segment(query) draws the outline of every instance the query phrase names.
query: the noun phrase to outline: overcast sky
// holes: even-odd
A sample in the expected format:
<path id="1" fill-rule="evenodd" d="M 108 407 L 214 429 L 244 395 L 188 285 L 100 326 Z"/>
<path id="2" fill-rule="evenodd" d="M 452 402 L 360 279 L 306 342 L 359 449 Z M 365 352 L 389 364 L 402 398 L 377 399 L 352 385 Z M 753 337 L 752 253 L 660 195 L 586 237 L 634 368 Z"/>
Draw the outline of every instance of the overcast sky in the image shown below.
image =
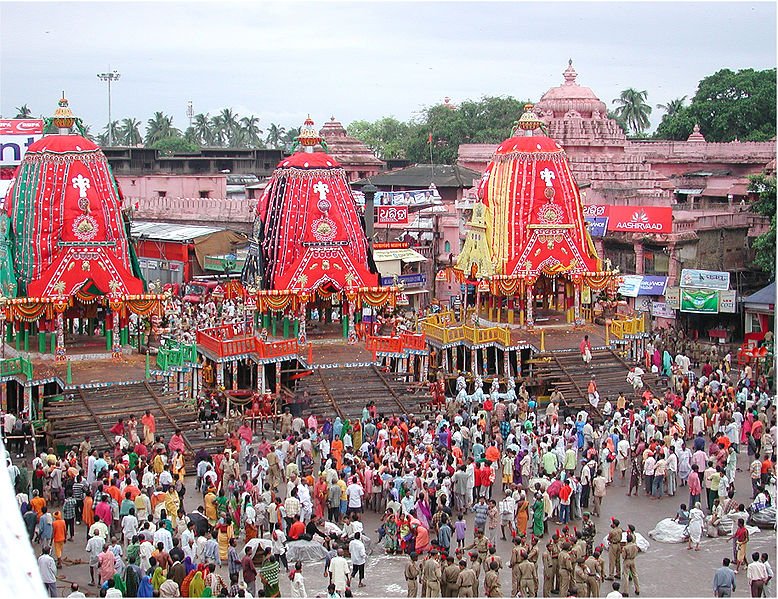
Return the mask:
<path id="1" fill-rule="evenodd" d="M 97 131 L 107 123 L 107 89 L 95 74 L 116 68 L 122 77 L 113 87 L 113 119 L 132 116 L 145 122 L 157 109 L 173 115 L 175 126 L 186 127 L 186 102 L 192 100 L 196 112 L 215 112 L 228 105 L 240 113 L 259 115 L 263 124 L 299 125 L 309 111 L 318 124 L 333 115 L 344 123 L 392 115 L 404 120 L 449 95 L 454 102 L 488 95 L 508 95 L 535 101 L 549 88 L 560 84 L 569 57 L 573 59 L 580 84 L 588 86 L 607 104 L 628 86 L 647 91 L 652 106 L 694 92 L 700 79 L 722 68 L 771 68 L 776 66 L 776 6 L 774 2 L 612 3 L 505 3 L 287 2 L 279 3 L 258 2 L 122 3 L 0 3 L 0 114 L 13 118 L 17 106 L 27 103 L 35 114 L 51 115 L 63 89 L 74 111 Z M 652 122 L 657 123 L 662 113 L 655 108 Z"/>

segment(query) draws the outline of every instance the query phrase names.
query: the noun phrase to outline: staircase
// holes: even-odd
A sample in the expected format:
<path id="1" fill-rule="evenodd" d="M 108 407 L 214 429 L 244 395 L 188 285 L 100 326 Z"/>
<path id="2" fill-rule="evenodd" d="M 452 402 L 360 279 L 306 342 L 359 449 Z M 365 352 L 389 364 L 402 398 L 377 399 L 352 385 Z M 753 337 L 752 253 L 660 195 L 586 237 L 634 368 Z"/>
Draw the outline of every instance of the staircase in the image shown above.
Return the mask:
<path id="1" fill-rule="evenodd" d="M 311 374 L 297 380 L 296 396 L 304 415 L 312 413 L 320 417 L 334 418 L 335 416 L 352 419 L 361 417 L 364 406 L 370 401 L 375 402 L 379 413 L 386 415 L 413 414 L 417 415 L 429 409 L 429 395 L 426 387 L 416 383 L 406 383 L 402 380 L 404 376 L 385 372 L 378 366 L 353 367 L 313 368 Z"/>
<path id="2" fill-rule="evenodd" d="M 133 414 L 139 421 L 138 434 L 142 435 L 141 417 L 147 409 L 156 417 L 157 435 L 163 435 L 167 442 L 177 428 L 182 431 L 188 451 L 194 453 L 203 448 L 212 451 L 223 445 L 216 440 L 202 438 L 197 411 L 194 403 L 181 401 L 177 393 L 165 393 L 163 383 L 143 382 L 108 387 L 67 391 L 62 400 L 48 403 L 44 408 L 44 414 L 49 423 L 49 443 L 55 446 L 61 445 L 68 449 L 79 444 L 88 433 L 93 448 L 100 450 L 113 450 L 114 442 L 110 429 L 120 418 L 128 419 Z"/>
<path id="3" fill-rule="evenodd" d="M 607 397 L 614 406 L 619 392 L 623 392 L 629 403 L 634 396 L 633 387 L 625 380 L 632 364 L 625 362 L 623 358 L 609 348 L 593 350 L 590 366 L 584 363 L 578 351 L 546 352 L 535 355 L 535 374 L 540 381 L 561 392 L 566 406 L 576 411 L 584 408 L 594 419 L 601 419 L 601 414 L 588 403 L 587 387 L 593 375 L 595 378 L 602 405 Z M 644 386 L 656 394 L 663 394 L 666 389 L 666 383 L 651 373 L 645 373 L 642 378 Z"/>

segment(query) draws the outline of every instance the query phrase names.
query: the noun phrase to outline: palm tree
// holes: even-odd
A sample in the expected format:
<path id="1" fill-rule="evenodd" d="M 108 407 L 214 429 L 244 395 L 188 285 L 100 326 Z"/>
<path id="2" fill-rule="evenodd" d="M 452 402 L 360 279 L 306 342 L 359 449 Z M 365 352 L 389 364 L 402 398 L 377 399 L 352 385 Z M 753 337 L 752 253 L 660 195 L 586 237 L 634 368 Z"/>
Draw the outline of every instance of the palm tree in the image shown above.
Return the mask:
<path id="1" fill-rule="evenodd" d="M 17 113 L 14 118 L 19 119 L 26 119 L 31 117 L 32 113 L 31 109 L 27 105 L 26 103 L 21 106 L 16 108 Z"/>
<path id="2" fill-rule="evenodd" d="M 228 147 L 233 147 L 233 141 L 239 128 L 239 118 L 237 113 L 230 108 L 223 108 L 217 117 L 221 131 L 222 138 Z"/>
<path id="3" fill-rule="evenodd" d="M 666 104 L 658 104 L 657 108 L 664 110 L 667 116 L 673 116 L 680 110 L 684 107 L 685 100 L 688 98 L 685 94 L 683 97 L 671 100 Z"/>
<path id="4" fill-rule="evenodd" d="M 173 126 L 173 117 L 166 115 L 159 111 L 154 113 L 154 117 L 147 121 L 145 142 L 148 147 L 160 140 L 171 137 L 181 137 L 181 131 Z"/>
<path id="5" fill-rule="evenodd" d="M 301 127 L 296 127 L 288 130 L 286 132 L 281 139 L 281 143 L 283 144 L 283 148 L 287 151 L 291 151 L 292 146 L 296 143 L 297 138 L 300 134 Z"/>
<path id="6" fill-rule="evenodd" d="M 615 113 L 624 119 L 633 133 L 637 134 L 641 133 L 650 126 L 650 121 L 649 117 L 652 111 L 652 107 L 646 103 L 647 91 L 638 91 L 633 88 L 629 88 L 621 92 L 620 97 L 612 101 L 617 105 Z"/>
<path id="7" fill-rule="evenodd" d="M 226 126 L 225 126 L 221 115 L 216 115 L 210 118 L 212 145 L 217 146 L 225 146 L 228 139 Z"/>
<path id="8" fill-rule="evenodd" d="M 114 145 L 119 145 L 123 143 L 123 139 L 119 124 L 119 121 L 114 120 L 109 123 L 104 127 L 105 143 L 101 143 L 100 145 L 108 145 L 108 143 L 112 143 Z"/>
<path id="9" fill-rule="evenodd" d="M 278 149 L 282 144 L 282 139 L 285 135 L 286 131 L 285 127 L 278 125 L 274 123 L 271 123 L 267 131 L 267 135 L 266 140 L 267 145 L 274 149 Z"/>
<path id="10" fill-rule="evenodd" d="M 192 127 L 196 136 L 198 144 L 205 146 L 214 146 L 214 132 L 212 120 L 209 114 L 199 113 L 193 117 L 193 122 Z"/>
<path id="11" fill-rule="evenodd" d="M 262 135 L 263 133 L 259 126 L 260 119 L 253 115 L 240 118 L 240 130 L 242 133 L 243 140 L 248 148 L 259 148 L 263 147 Z"/>
<path id="12" fill-rule="evenodd" d="M 140 132 L 141 121 L 133 118 L 126 118 L 121 121 L 119 136 L 123 144 L 129 146 L 139 146 L 144 142 Z"/>

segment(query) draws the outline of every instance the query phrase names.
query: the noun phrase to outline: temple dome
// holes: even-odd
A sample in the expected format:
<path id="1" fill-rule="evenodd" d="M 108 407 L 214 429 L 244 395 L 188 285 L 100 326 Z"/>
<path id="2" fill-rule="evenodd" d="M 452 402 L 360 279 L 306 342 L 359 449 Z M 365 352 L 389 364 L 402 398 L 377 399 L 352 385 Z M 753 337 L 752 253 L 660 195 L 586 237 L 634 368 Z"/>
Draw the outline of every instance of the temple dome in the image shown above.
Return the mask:
<path id="1" fill-rule="evenodd" d="M 592 118 L 594 114 L 599 113 L 604 119 L 607 109 L 606 104 L 600 100 L 589 87 L 581 86 L 576 82 L 577 74 L 570 59 L 567 69 L 562 73 L 565 80 L 562 85 L 552 88 L 546 92 L 535 106 L 536 111 L 543 117 L 547 117 L 550 110 L 556 118 L 568 116 L 575 116 L 575 112 L 583 118 Z"/>

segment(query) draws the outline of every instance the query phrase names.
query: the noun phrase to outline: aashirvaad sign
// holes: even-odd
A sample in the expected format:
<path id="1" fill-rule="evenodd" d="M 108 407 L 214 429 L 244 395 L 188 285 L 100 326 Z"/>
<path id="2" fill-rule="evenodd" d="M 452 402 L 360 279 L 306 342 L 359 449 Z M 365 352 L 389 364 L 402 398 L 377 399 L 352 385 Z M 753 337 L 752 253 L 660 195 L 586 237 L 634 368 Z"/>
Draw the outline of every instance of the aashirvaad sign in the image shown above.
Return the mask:
<path id="1" fill-rule="evenodd" d="M 39 119 L 0 119 L 0 165 L 7 166 L 14 166 L 20 164 L 28 147 L 43 137 L 43 121 Z"/>
<path id="2" fill-rule="evenodd" d="M 657 206 L 608 206 L 608 230 L 616 232 L 635 232 L 668 234 L 672 232 L 672 208 Z"/>

